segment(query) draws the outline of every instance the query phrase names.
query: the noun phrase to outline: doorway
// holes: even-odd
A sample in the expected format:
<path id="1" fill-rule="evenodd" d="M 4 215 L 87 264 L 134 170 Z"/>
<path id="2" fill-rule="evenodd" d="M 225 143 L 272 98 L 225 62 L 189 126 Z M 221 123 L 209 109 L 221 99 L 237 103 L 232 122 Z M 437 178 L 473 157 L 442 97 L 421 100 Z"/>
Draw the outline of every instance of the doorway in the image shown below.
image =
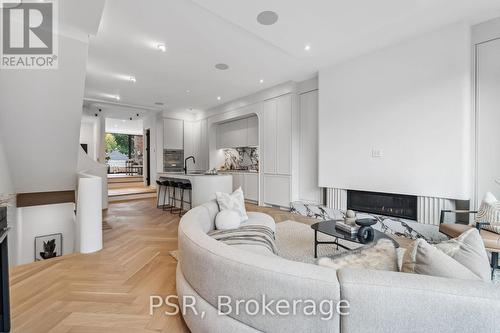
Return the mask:
<path id="1" fill-rule="evenodd" d="M 150 129 L 147 129 L 145 133 L 146 141 L 145 153 L 146 155 L 146 186 L 150 186 L 151 184 L 151 168 L 150 143 Z"/>

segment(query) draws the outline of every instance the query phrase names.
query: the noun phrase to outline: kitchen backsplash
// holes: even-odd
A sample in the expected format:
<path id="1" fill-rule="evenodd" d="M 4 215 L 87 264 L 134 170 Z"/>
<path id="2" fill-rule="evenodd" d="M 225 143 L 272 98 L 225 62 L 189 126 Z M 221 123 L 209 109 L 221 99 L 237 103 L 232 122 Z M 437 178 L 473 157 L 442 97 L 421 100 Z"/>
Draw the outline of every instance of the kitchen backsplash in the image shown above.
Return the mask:
<path id="1" fill-rule="evenodd" d="M 224 149 L 225 158 L 225 162 L 224 167 L 229 170 L 259 170 L 259 161 L 258 148 L 254 147 L 244 147 L 242 148 L 228 149 Z"/>

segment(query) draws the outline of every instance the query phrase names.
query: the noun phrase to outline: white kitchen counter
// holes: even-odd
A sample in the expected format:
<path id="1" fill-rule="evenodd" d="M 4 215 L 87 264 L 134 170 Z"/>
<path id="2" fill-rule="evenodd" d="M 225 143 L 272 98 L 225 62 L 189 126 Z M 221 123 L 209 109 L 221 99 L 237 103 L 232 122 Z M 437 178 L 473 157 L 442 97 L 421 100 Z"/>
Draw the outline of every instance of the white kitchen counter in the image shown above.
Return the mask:
<path id="1" fill-rule="evenodd" d="M 224 174 L 215 175 L 193 174 L 160 172 L 157 174 L 159 179 L 164 178 L 175 178 L 190 181 L 192 186 L 192 206 L 195 207 L 216 198 L 215 192 L 222 192 L 231 193 L 233 186 L 233 179 L 232 175 Z M 160 203 L 163 203 L 164 192 L 160 193 Z M 187 193 L 185 197 L 187 200 Z"/>

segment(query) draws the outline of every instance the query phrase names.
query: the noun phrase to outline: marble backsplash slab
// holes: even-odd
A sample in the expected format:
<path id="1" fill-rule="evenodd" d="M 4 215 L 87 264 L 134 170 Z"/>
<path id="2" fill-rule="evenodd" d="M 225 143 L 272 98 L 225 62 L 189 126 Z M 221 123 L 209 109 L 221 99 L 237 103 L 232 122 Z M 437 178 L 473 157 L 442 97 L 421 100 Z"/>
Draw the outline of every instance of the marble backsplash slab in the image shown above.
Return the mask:
<path id="1" fill-rule="evenodd" d="M 225 161 L 224 165 L 225 169 L 230 170 L 252 170 L 259 171 L 259 161 L 258 148 L 254 147 L 244 147 L 242 148 L 228 149 L 224 149 Z"/>

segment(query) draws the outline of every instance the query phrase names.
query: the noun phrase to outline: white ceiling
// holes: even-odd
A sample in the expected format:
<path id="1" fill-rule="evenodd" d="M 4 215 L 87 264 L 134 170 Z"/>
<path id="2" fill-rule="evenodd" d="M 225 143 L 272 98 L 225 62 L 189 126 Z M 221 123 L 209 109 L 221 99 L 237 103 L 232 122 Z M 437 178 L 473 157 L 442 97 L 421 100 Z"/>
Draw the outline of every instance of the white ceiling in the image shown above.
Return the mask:
<path id="1" fill-rule="evenodd" d="M 140 120 L 126 120 L 122 119 L 106 118 L 105 123 L 105 133 L 117 133 L 122 134 L 139 135 L 143 135 L 143 121 L 139 119 Z"/>
<path id="2" fill-rule="evenodd" d="M 151 0 L 138 2 L 130 0 L 107 0 L 99 32 L 96 37 L 91 37 L 85 97 L 113 101 L 113 95 L 120 95 L 120 103 L 156 108 L 155 102 L 165 102 L 165 110 L 196 112 L 289 80 L 301 80 L 315 75 L 319 68 L 356 56 L 442 26 L 463 20 L 473 23 L 500 15 L 500 0 L 325 0 L 321 1 L 287 0 Z M 278 12 L 279 20 L 274 26 L 262 26 L 256 22 L 256 15 L 265 9 Z M 213 68 L 216 63 L 227 63 L 231 69 L 222 72 Z M 157 43 L 166 43 L 167 51 L 163 53 L 155 48 Z M 127 80 L 129 76 L 136 76 L 137 83 L 132 83 Z M 312 47 L 310 51 L 303 50 L 306 43 Z"/>

